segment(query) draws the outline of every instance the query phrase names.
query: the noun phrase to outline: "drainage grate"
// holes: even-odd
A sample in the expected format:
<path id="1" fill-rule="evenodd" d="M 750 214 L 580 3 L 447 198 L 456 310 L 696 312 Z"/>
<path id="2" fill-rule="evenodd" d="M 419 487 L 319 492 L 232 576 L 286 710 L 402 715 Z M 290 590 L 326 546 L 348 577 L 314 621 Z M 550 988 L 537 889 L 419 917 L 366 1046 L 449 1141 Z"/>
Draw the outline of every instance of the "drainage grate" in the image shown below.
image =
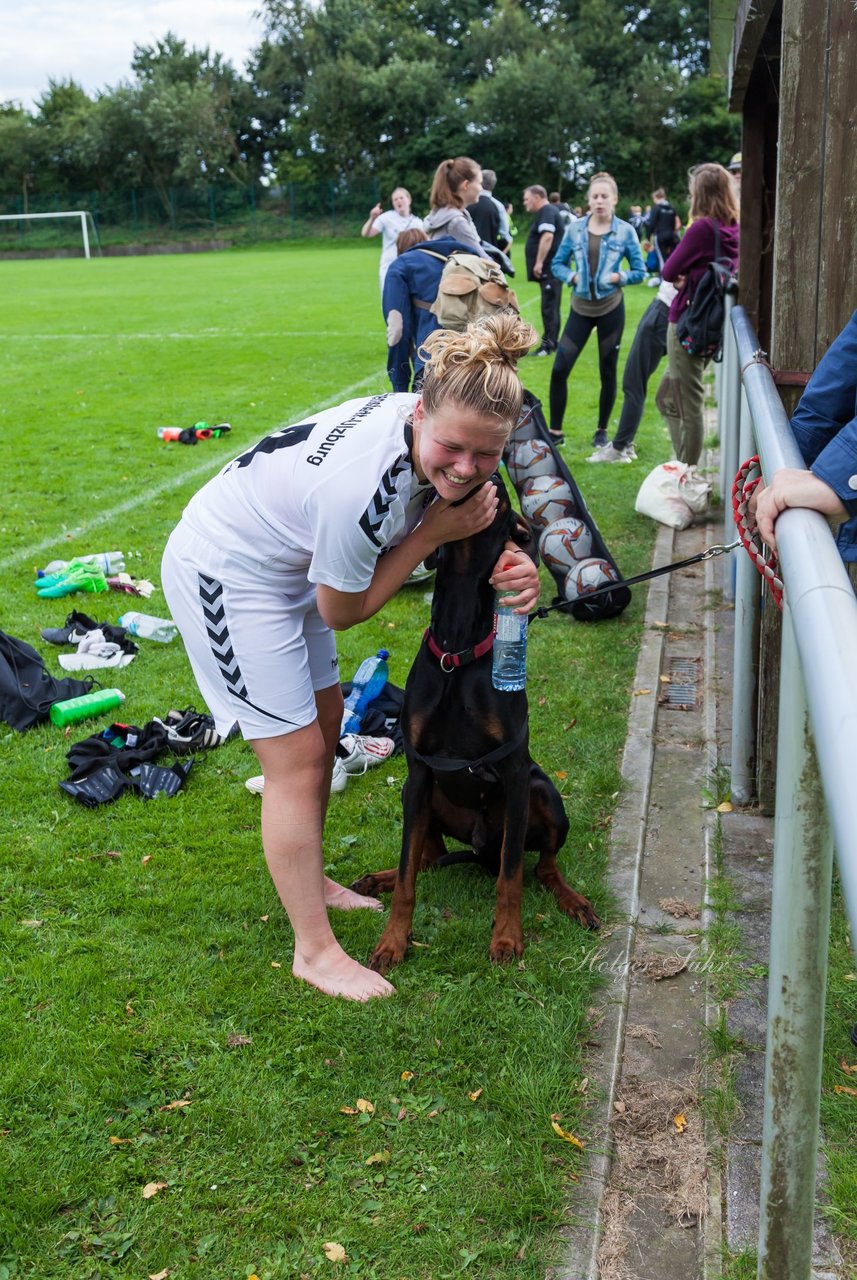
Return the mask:
<path id="1" fill-rule="evenodd" d="M 668 708 L 686 710 L 695 709 L 697 705 L 697 688 L 699 677 L 700 659 L 688 659 L 676 658 L 671 663 L 668 680 L 664 685 L 659 703 Z"/>

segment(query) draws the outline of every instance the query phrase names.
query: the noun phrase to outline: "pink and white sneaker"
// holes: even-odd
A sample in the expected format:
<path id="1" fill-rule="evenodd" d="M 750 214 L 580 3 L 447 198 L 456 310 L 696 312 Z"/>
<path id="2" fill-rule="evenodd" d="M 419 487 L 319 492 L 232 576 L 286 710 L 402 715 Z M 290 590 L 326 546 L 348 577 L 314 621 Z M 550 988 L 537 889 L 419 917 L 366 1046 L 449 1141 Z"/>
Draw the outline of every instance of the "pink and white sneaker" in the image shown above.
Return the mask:
<path id="1" fill-rule="evenodd" d="M 390 737 L 377 737 L 355 734 L 348 734 L 341 737 L 337 752 L 337 759 L 343 766 L 347 774 L 352 775 L 364 774 L 369 767 L 381 764 L 391 756 L 396 746 Z"/>

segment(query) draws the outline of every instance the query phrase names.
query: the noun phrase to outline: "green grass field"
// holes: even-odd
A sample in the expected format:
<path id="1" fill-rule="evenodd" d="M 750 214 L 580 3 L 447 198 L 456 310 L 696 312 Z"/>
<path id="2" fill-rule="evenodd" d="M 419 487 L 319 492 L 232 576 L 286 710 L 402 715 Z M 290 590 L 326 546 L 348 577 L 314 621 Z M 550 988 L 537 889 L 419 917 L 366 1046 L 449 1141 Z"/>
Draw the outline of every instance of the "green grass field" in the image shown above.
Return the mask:
<path id="1" fill-rule="evenodd" d="M 393 1280 L 435 1280 L 462 1275 L 536 1280 L 561 1255 L 560 1229 L 573 1213 L 578 1152 L 551 1131 L 551 1116 L 586 1139 L 580 1064 L 594 990 L 584 962 L 598 942 L 566 920 L 528 874 L 525 889 L 526 958 L 519 966 L 495 971 L 486 960 L 494 886 L 473 869 L 449 868 L 423 879 L 415 922 L 417 946 L 393 976 L 398 996 L 366 1007 L 327 1000 L 290 979 L 291 936 L 260 854 L 257 799 L 242 784 L 257 768 L 248 746 L 236 741 L 199 759 L 179 797 L 145 803 L 131 796 L 94 811 L 77 805 L 59 789 L 68 746 L 102 725 L 92 722 L 63 731 L 48 725 L 20 735 L 0 725 L 2 761 L 2 1065 L 0 1277 L 137 1278 L 165 1271 L 183 1279 L 344 1275 Z M 273 428 L 326 404 L 386 388 L 375 246 L 312 245 L 198 256 L 0 264 L 4 288 L 0 425 L 6 464 L 0 546 L 1 627 L 38 647 L 55 674 L 57 650 L 40 641 L 39 628 L 61 624 L 73 606 L 110 621 L 136 602 L 115 594 L 40 601 L 32 588 L 34 566 L 88 551 L 123 549 L 133 573 L 158 581 L 161 549 L 187 498 L 228 458 Z M 535 756 L 558 779 L 573 827 L 562 861 L 569 878 L 609 920 L 602 872 L 645 596 L 639 591 L 621 619 L 588 626 L 554 615 L 533 626 L 530 648 L 531 740 Z M 566 454 L 625 574 L 648 568 L 655 527 L 632 512 L 641 476 L 669 450 L 653 410 L 644 422 L 635 466 L 585 467 L 598 396 L 594 346 L 571 376 Z M 326 852 L 328 870 L 343 881 L 398 860 L 401 757 L 332 798 Z M 129 669 L 105 676 L 128 695 L 122 718 L 137 723 L 199 700 L 180 643 L 146 646 Z M 382 644 L 391 649 L 391 678 L 402 684 L 429 613 L 422 587 L 405 588 L 376 619 L 338 638 L 344 672 Z M 157 441 L 157 426 L 187 424 L 230 420 L 232 437 L 188 448 Z M 334 921 L 344 947 L 364 958 L 381 932 L 378 917 L 353 912 Z M 532 360 L 522 370 L 529 388 L 546 399 L 549 362 Z M 628 290 L 629 334 L 652 293 Z M 538 322 L 537 290 L 519 285 L 525 316 Z M 342 1244 L 348 1261 L 328 1261 L 326 1242 Z M 160 592 L 140 608 L 165 613 Z M 347 1114 L 362 1097 L 375 1111 Z M 167 1184 L 147 1200 L 146 1183 Z"/>

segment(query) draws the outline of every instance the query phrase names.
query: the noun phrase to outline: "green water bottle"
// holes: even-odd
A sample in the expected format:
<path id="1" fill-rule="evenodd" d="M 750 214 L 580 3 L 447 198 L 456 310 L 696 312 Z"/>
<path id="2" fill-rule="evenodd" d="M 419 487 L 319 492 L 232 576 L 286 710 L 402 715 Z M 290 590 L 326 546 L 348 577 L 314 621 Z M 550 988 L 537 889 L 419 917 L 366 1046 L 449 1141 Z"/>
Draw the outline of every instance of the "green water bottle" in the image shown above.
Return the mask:
<path id="1" fill-rule="evenodd" d="M 92 691 L 86 694 L 52 704 L 49 714 L 53 725 L 62 726 L 111 711 L 123 703 L 126 697 L 120 690 L 113 688 Z"/>

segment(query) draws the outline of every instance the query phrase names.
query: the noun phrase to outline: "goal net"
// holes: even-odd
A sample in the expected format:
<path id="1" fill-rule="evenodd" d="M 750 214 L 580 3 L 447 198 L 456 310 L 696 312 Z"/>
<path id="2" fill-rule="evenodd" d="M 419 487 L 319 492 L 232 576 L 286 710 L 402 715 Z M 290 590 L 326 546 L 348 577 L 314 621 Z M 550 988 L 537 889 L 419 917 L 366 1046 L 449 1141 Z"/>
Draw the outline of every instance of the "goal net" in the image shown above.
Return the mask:
<path id="1" fill-rule="evenodd" d="M 5 214 L 0 214 L 0 250 L 23 251 L 60 248 L 69 244 L 82 244 L 84 256 L 88 259 L 92 256 L 93 249 L 100 257 L 101 249 L 97 231 L 91 212 L 82 210 L 69 211 Z"/>

